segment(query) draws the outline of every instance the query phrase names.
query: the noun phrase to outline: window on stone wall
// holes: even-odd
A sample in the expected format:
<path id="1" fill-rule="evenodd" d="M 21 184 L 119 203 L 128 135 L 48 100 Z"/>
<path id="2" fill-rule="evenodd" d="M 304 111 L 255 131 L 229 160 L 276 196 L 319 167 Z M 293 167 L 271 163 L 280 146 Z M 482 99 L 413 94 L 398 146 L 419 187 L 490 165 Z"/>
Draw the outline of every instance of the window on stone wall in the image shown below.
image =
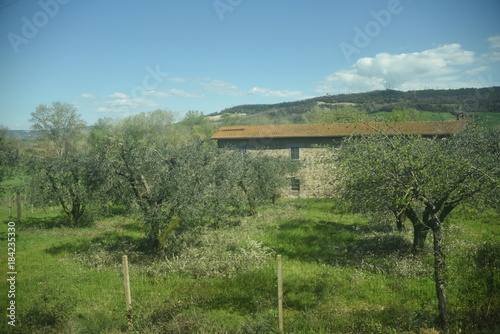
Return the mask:
<path id="1" fill-rule="evenodd" d="M 300 191 L 300 179 L 298 178 L 292 178 L 291 181 L 291 190 L 296 191 Z"/>
<path id="2" fill-rule="evenodd" d="M 300 159 L 299 152 L 299 147 L 291 147 L 290 150 L 290 156 L 292 160 L 298 160 Z"/>

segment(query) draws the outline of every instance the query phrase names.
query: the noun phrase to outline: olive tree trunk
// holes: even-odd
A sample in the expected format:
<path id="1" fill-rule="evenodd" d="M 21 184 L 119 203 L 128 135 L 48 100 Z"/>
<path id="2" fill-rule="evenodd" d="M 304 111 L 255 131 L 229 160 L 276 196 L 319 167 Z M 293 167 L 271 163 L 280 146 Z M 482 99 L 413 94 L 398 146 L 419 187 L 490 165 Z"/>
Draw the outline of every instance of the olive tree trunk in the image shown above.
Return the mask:
<path id="1" fill-rule="evenodd" d="M 433 235 L 434 268 L 434 274 L 435 284 L 438 301 L 439 316 L 439 320 L 440 326 L 444 333 L 449 333 L 449 318 L 447 306 L 446 286 L 445 279 L 445 271 L 446 267 L 445 262 L 445 255 L 442 246 L 442 237 L 441 224 L 437 223 L 432 229 Z"/>

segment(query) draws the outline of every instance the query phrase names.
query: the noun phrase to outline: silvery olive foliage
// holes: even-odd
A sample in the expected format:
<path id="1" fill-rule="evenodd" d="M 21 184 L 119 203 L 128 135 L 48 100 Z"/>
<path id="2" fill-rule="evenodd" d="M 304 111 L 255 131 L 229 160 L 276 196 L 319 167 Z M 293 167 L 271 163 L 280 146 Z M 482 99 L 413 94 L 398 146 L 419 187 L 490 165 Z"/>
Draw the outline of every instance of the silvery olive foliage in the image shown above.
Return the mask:
<path id="1" fill-rule="evenodd" d="M 26 164 L 26 171 L 29 176 L 29 195 L 33 204 L 41 206 L 49 204 L 49 205 L 60 206 L 67 217 L 70 226 L 75 227 L 79 225 L 87 212 L 87 209 L 93 204 L 102 202 L 103 188 L 106 184 L 106 176 L 103 158 L 87 152 L 81 152 L 79 153 L 67 153 L 61 156 L 46 156 L 34 155 L 29 158 Z"/>

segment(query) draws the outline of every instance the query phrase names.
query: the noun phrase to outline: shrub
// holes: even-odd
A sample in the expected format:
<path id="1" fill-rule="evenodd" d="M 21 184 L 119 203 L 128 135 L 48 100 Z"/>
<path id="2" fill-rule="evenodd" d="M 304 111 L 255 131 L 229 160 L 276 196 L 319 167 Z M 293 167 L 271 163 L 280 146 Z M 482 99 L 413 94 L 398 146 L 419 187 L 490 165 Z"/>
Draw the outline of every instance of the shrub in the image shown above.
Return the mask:
<path id="1" fill-rule="evenodd" d="M 113 233 L 107 232 L 101 236 L 93 239 L 75 251 L 74 254 L 75 260 L 90 268 L 99 270 L 108 267 L 117 267 L 121 265 L 122 258 L 123 254 L 127 254 L 132 258 L 141 258 L 146 257 L 137 251 L 137 246 L 138 240 L 132 237 L 114 232 Z"/>
<path id="2" fill-rule="evenodd" d="M 222 231 L 211 231 L 202 235 L 196 244 L 188 247 L 178 255 L 166 260 L 164 267 L 169 272 L 185 274 L 195 277 L 232 277 L 240 272 L 256 269 L 263 267 L 271 257 L 272 253 L 270 249 L 259 242 L 249 239 L 242 240 L 240 235 L 233 233 L 226 233 Z"/>

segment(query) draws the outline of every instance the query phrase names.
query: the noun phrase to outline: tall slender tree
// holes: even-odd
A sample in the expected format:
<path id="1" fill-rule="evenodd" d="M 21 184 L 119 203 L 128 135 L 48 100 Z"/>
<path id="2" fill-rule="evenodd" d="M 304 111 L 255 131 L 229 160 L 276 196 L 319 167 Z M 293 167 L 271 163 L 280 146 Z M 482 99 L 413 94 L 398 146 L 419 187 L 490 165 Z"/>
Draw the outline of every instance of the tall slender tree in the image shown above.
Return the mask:
<path id="1" fill-rule="evenodd" d="M 31 117 L 30 121 L 32 124 L 31 129 L 37 131 L 38 138 L 47 142 L 51 145 L 54 153 L 58 156 L 62 156 L 72 149 L 85 128 L 86 124 L 80 117 L 75 107 L 71 104 L 58 102 L 54 102 L 50 105 L 45 105 L 41 104 L 37 106 L 36 111 L 31 113 Z"/>

